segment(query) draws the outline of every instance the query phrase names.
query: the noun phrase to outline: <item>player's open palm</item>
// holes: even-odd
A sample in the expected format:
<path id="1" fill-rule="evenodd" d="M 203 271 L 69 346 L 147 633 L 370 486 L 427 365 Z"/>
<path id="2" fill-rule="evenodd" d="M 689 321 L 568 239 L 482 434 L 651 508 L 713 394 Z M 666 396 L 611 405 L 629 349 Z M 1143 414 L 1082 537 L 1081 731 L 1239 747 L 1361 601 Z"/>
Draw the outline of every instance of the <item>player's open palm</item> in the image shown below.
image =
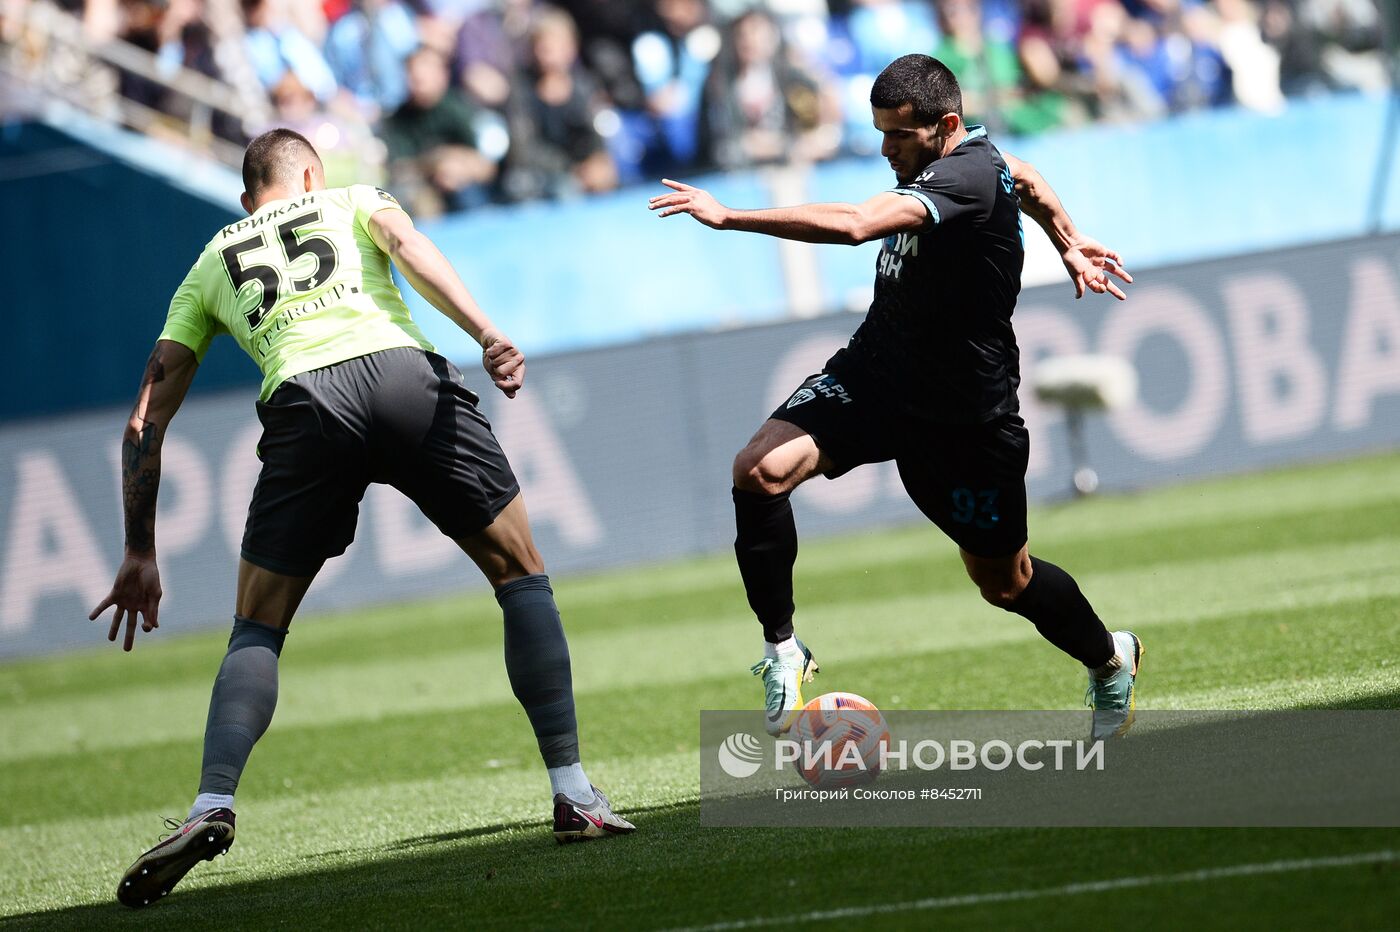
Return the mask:
<path id="1" fill-rule="evenodd" d="M 716 229 L 721 229 L 729 210 L 721 204 L 707 191 L 679 182 L 663 178 L 662 183 L 673 190 L 674 193 L 659 195 L 650 199 L 648 209 L 661 211 L 659 216 L 664 217 L 679 213 L 687 213 L 706 226 Z"/>
<path id="2" fill-rule="evenodd" d="M 108 635 L 109 641 L 115 641 L 124 620 L 126 625 L 123 649 L 128 652 L 133 649 L 137 619 L 140 614 L 142 630 L 148 632 L 158 627 L 158 608 L 162 593 L 157 563 L 154 556 L 146 558 L 127 556 L 119 568 L 111 592 L 90 614 L 90 620 L 95 620 L 110 607 L 116 606 Z"/>
<path id="3" fill-rule="evenodd" d="M 509 398 L 514 398 L 517 391 L 522 387 L 525 373 L 525 356 L 506 336 L 493 332 L 483 336 L 483 366 L 495 386 Z"/>
<path id="4" fill-rule="evenodd" d="M 1122 265 L 1120 256 L 1093 238 L 1084 237 L 1068 248 L 1061 257 L 1076 290 L 1076 298 L 1081 298 L 1088 291 L 1098 294 L 1109 293 L 1119 300 L 1126 300 L 1126 295 L 1110 276 L 1114 276 L 1131 285 L 1133 278 Z"/>

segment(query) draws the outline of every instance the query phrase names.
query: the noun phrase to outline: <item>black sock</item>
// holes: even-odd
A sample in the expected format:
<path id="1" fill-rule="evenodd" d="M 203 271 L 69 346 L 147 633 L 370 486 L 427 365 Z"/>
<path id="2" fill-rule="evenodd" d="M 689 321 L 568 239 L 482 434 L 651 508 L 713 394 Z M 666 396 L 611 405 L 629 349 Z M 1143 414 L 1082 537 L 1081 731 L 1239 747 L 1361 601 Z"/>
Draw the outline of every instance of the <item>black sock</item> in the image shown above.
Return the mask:
<path id="1" fill-rule="evenodd" d="M 551 768 L 580 763 L 570 659 L 567 643 L 547 575 L 537 574 L 513 580 L 499 587 L 495 593 L 504 615 L 506 668 L 513 691 L 529 718 L 546 766 Z"/>
<path id="2" fill-rule="evenodd" d="M 1033 572 L 1031 580 L 1008 610 L 1032 621 L 1041 635 L 1061 650 L 1090 668 L 1097 668 L 1109 662 L 1114 656 L 1116 649 L 1113 639 L 1071 576 L 1056 565 L 1030 556 Z"/>
<path id="3" fill-rule="evenodd" d="M 278 695 L 278 659 L 288 631 L 236 616 L 225 657 L 214 684 L 207 720 L 199 792 L 233 796 L 254 744 L 265 732 L 273 716 Z"/>
<path id="4" fill-rule="evenodd" d="M 750 492 L 734 488 L 733 492 L 737 532 L 734 549 L 750 607 L 764 628 L 764 639 L 774 644 L 793 636 L 792 618 L 794 610 L 792 573 L 798 550 L 797 532 L 790 502 L 790 493 L 771 495 Z"/>

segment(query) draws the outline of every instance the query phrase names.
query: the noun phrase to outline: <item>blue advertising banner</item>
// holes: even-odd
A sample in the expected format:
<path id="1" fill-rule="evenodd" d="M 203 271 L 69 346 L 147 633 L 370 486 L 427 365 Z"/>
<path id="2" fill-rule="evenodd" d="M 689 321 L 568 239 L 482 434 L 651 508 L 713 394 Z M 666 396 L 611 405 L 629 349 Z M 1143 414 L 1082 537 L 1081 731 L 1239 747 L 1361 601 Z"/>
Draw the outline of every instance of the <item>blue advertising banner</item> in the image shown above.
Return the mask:
<path id="1" fill-rule="evenodd" d="M 1136 405 L 1089 420 L 1086 442 L 1105 489 L 1121 490 L 1400 445 L 1400 237 L 1393 234 L 1161 270 L 1142 276 L 1126 303 L 1094 298 L 1076 302 L 1067 283 L 1024 291 L 1014 320 L 1023 354 L 1023 409 L 1033 437 L 1028 486 L 1034 500 L 1059 496 L 1069 487 L 1069 464 L 1062 418 L 1033 399 L 1036 363 L 1047 357 L 1091 352 L 1119 356 L 1134 365 L 1141 385 Z M 726 549 L 733 535 L 729 494 L 732 457 L 772 409 L 849 337 L 859 316 L 840 315 L 727 332 L 695 334 L 531 360 L 526 388 L 512 401 L 490 391 L 465 339 L 442 350 L 459 358 L 522 482 L 539 546 L 552 573 L 565 573 Z M 122 540 L 118 458 L 124 408 L 0 426 L 0 658 L 97 643 L 105 634 L 85 618 L 106 593 L 119 560 Z M 246 510 L 260 465 L 254 453 L 260 430 L 251 389 L 190 400 L 166 439 L 157 534 L 166 596 L 161 615 L 176 630 L 199 624 L 227 624 L 232 612 L 234 577 Z M 375 485 L 361 506 L 359 536 L 347 554 L 328 563 L 305 601 L 309 610 L 410 598 L 483 585 L 468 560 L 395 490 Z M 918 519 L 891 463 L 861 468 L 837 481 L 813 480 L 795 495 L 802 533 L 831 533 Z"/>

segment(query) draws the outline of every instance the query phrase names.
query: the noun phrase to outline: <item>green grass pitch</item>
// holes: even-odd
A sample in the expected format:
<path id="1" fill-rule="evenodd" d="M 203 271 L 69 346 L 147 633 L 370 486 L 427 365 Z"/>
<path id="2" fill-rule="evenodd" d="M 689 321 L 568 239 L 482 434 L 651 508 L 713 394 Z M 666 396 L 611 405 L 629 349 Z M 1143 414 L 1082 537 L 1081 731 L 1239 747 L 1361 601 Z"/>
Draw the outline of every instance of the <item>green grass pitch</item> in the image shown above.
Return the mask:
<path id="1" fill-rule="evenodd" d="M 205 705 L 227 632 L 172 636 L 177 618 L 127 656 L 109 648 L 0 666 L 0 926 L 27 929 L 249 927 L 323 928 L 584 926 L 665 928 L 762 920 L 811 926 L 1081 929 L 1387 927 L 1400 912 L 1400 861 L 1363 857 L 1400 850 L 1400 830 L 781 830 L 701 829 L 697 823 L 698 709 L 753 707 L 762 692 L 747 670 L 760 643 L 730 559 L 719 557 L 555 582 L 573 652 L 584 757 L 591 776 L 640 827 L 633 837 L 559 848 L 548 833 L 548 784 L 502 667 L 498 608 L 487 593 L 298 620 L 283 655 L 280 705 L 271 730 L 255 750 L 239 794 L 238 839 L 229 856 L 196 868 L 167 901 L 135 914 L 112 897 L 119 873 L 161 830 L 160 816 L 183 815 L 196 785 Z M 1400 691 L 1400 454 L 1232 478 L 1036 511 L 1030 521 L 1035 552 L 1070 568 L 1109 625 L 1132 625 L 1149 649 L 1138 691 L 1141 708 L 1397 707 Z M 885 708 L 1075 708 L 1083 693 L 1082 670 L 1039 640 L 1029 622 L 984 605 L 964 577 L 954 548 L 930 526 L 804 542 L 797 575 L 800 631 L 824 663 L 817 690 L 857 690 Z M 1123 880 L 1127 886 L 1101 893 L 1060 890 L 1068 884 Z M 1253 866 L 1308 859 L 1320 863 L 1269 873 Z"/>

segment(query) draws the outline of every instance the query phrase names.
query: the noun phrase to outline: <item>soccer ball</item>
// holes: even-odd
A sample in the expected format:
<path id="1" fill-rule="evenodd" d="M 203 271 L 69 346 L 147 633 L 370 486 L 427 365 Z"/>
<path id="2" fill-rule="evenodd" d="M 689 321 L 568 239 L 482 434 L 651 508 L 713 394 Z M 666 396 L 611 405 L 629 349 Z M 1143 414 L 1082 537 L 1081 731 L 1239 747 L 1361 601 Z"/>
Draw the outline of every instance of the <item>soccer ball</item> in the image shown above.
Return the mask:
<path id="1" fill-rule="evenodd" d="M 889 729 L 882 714 L 871 702 L 856 694 L 844 692 L 830 692 L 808 702 L 798 714 L 789 735 L 803 749 L 793 763 L 804 780 L 816 789 L 833 789 L 857 786 L 873 781 L 880 771 L 883 750 L 890 744 Z"/>

